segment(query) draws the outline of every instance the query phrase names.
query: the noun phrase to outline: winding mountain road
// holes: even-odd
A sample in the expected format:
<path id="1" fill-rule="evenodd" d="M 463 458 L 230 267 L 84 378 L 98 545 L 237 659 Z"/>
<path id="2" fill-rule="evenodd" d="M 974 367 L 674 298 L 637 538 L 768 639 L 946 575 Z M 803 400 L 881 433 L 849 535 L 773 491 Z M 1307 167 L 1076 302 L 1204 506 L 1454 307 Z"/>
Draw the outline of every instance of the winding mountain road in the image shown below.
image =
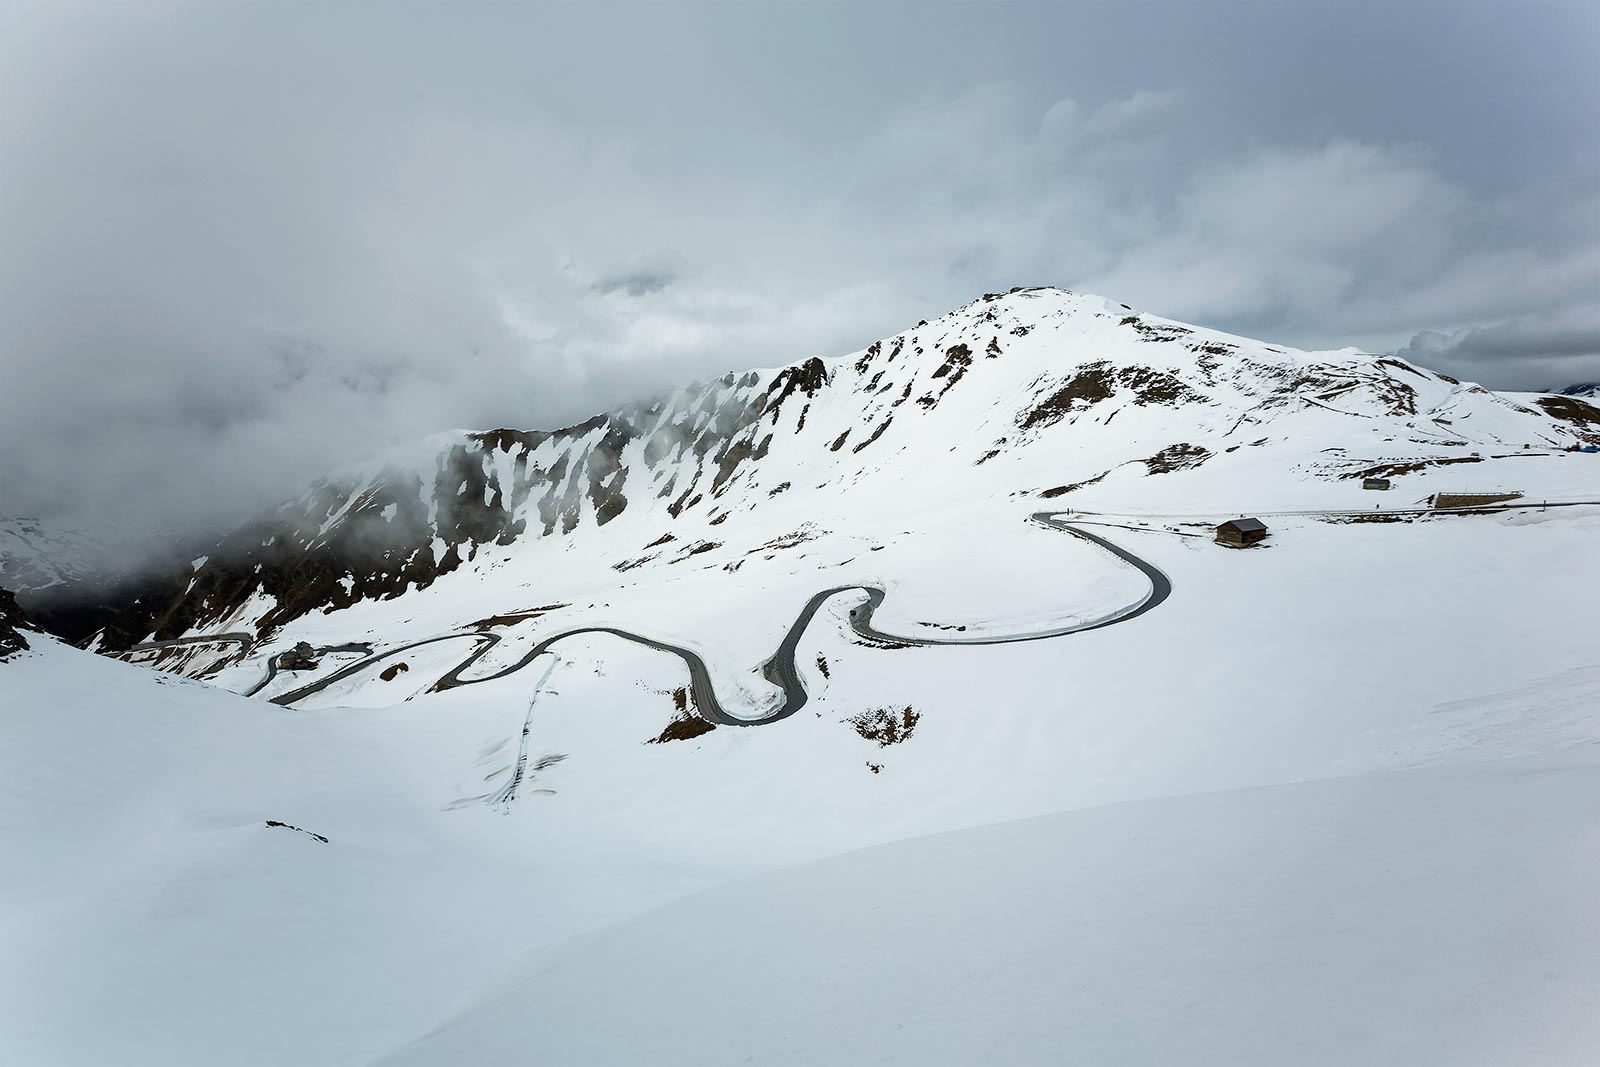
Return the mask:
<path id="1" fill-rule="evenodd" d="M 242 695 L 254 696 L 269 685 L 279 672 L 282 659 L 292 653 L 293 648 L 268 657 L 265 674 L 262 680 Z M 316 656 L 328 653 L 345 652 L 359 652 L 370 657 L 373 651 L 370 643 L 360 642 L 353 642 L 339 645 L 319 646 L 312 649 L 311 655 Z"/>
<path id="2" fill-rule="evenodd" d="M 238 643 L 246 653 L 254 643 L 256 639 L 253 635 L 241 632 L 228 632 L 223 634 L 204 635 L 140 643 L 132 645 L 116 655 L 121 656 L 139 652 L 156 651 L 168 648 L 190 645 L 221 643 Z"/>
<path id="3" fill-rule="evenodd" d="M 439 635 L 398 646 L 373 655 L 365 644 L 325 646 L 315 652 L 360 651 L 369 655 L 329 675 L 269 699 L 286 707 L 409 650 L 438 642 L 471 639 L 479 646 L 433 685 L 434 692 L 496 680 L 521 670 L 560 641 L 583 634 L 606 634 L 678 656 L 689 668 L 695 704 L 703 719 L 726 727 L 763 725 L 790 717 L 803 708 L 809 698 L 794 661 L 798 643 L 818 610 L 833 596 L 850 592 L 864 593 L 867 601 L 852 611 L 849 619 L 855 632 L 867 640 L 898 646 L 996 645 L 1056 638 L 1127 622 L 1159 606 L 1171 594 L 1171 582 L 1159 568 L 1105 538 L 1081 528 L 1086 524 L 1140 531 L 1144 528 L 1107 522 L 1107 518 L 1145 518 L 1149 517 L 1094 511 L 1034 512 L 1027 521 L 1087 540 L 1139 570 L 1150 582 L 1150 591 L 1140 600 L 1096 619 L 1029 633 L 984 637 L 928 637 L 891 634 L 872 626 L 873 613 L 885 600 L 885 592 L 876 586 L 844 585 L 819 591 L 805 604 L 774 653 L 761 667 L 762 675 L 781 689 L 785 697 L 779 707 L 756 717 L 742 717 L 729 712 L 717 699 L 707 665 L 696 651 L 677 645 L 610 626 L 587 626 L 564 631 L 543 639 L 515 663 L 480 677 L 463 677 L 502 637 L 487 631 Z M 248 651 L 255 639 L 244 633 L 223 633 L 132 645 L 128 652 L 150 651 L 180 645 L 237 641 Z M 1600 501 L 1520 502 L 1461 510 L 1471 513 L 1544 507 L 1588 506 Z M 1369 516 L 1367 510 L 1256 511 L 1268 515 Z M 269 684 L 277 672 L 280 653 L 268 659 L 266 677 L 244 695 L 255 695 Z M 1384 514 L 1444 514 L 1439 508 L 1390 508 Z M 1073 515 L 1077 522 L 1061 521 L 1060 515 Z M 1210 513 L 1195 518 L 1215 518 Z"/>
<path id="4" fill-rule="evenodd" d="M 796 648 L 818 610 L 834 596 L 852 591 L 866 594 L 866 602 L 851 612 L 850 623 L 857 634 L 869 640 L 901 646 L 995 645 L 1048 639 L 1084 632 L 1132 620 L 1161 604 L 1171 593 L 1171 582 L 1159 568 L 1104 538 L 1057 519 L 1053 512 L 1039 512 L 1029 517 L 1033 523 L 1087 540 L 1141 571 L 1150 582 L 1150 591 L 1140 600 L 1095 619 L 1022 634 L 982 637 L 916 637 L 887 633 L 872 626 L 873 613 L 884 602 L 885 592 L 876 586 L 848 585 L 821 590 L 808 600 L 773 654 L 761 667 L 762 675 L 782 690 L 784 698 L 780 706 L 758 717 L 742 717 L 731 712 L 718 701 L 707 665 L 697 651 L 610 626 L 587 626 L 564 631 L 543 639 L 514 663 L 482 677 L 463 677 L 480 658 L 502 639 L 491 632 L 443 635 L 405 644 L 356 662 L 324 678 L 271 698 L 273 703 L 287 706 L 407 650 L 446 640 L 477 639 L 480 646 L 438 680 L 432 689 L 439 691 L 501 679 L 522 669 L 561 641 L 583 634 L 606 634 L 675 655 L 684 661 L 690 672 L 693 697 L 700 716 L 719 726 L 750 726 L 768 724 L 793 716 L 810 699 L 795 663 Z"/>
<path id="5" fill-rule="evenodd" d="M 121 657 L 140 652 L 157 651 L 175 647 L 209 644 L 236 643 L 240 645 L 242 654 L 247 654 L 258 639 L 253 635 L 241 632 L 228 632 L 223 634 L 203 635 L 156 641 L 138 643 L 115 655 Z M 271 683 L 279 671 L 282 659 L 294 650 L 288 650 L 268 657 L 263 678 L 241 695 L 254 696 Z M 373 653 L 369 642 L 353 642 L 344 644 L 314 647 L 311 655 L 340 652 L 359 652 L 369 656 Z"/>

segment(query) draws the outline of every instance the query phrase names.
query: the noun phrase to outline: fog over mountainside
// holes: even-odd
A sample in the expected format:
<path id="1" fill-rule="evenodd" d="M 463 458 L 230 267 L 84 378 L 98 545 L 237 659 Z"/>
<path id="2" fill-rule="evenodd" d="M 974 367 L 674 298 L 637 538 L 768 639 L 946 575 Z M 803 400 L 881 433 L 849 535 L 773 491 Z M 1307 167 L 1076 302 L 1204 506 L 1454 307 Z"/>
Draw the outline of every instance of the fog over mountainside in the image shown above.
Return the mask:
<path id="1" fill-rule="evenodd" d="M 107 650 L 210 633 L 243 632 L 257 643 L 251 662 L 311 631 L 347 626 L 349 640 L 390 637 L 388 603 L 454 604 L 450 626 L 548 604 L 554 619 L 585 614 L 580 589 L 601 596 L 605 579 L 645 586 L 711 567 L 733 576 L 777 552 L 836 553 L 841 575 L 859 567 L 862 540 L 879 550 L 915 510 L 927 538 L 1012 524 L 1019 509 L 1180 500 L 1200 511 L 1367 505 L 1363 477 L 1395 477 L 1401 493 L 1373 504 L 1425 506 L 1433 492 L 1476 488 L 1550 497 L 1577 490 L 1569 449 L 1600 440 L 1600 411 L 1576 397 L 1495 393 L 1392 357 L 1346 351 L 1307 353 L 1163 319 L 1108 300 L 1047 287 L 992 294 L 854 353 L 766 370 L 736 371 L 554 431 L 512 427 L 437 435 L 378 462 L 349 466 L 202 551 L 161 589 L 118 612 L 97 640 Z M 246 652 L 193 648 L 166 654 L 171 669 L 212 672 Z"/>
<path id="2" fill-rule="evenodd" d="M 853 13 L 846 33 L 826 6 L 634 6 L 626 18 L 582 5 L 485 4 L 474 17 L 426 3 L 376 17 L 365 5 L 143 4 L 21 2 L 0 11 L 0 99 L 20 102 L 0 112 L 0 517 L 36 517 L 55 530 L 114 526 L 119 553 L 193 528 L 234 527 L 327 469 L 451 427 L 557 427 L 698 378 L 849 351 L 988 290 L 1049 280 L 1189 321 L 1311 350 L 1354 344 L 1498 389 L 1533 390 L 1600 377 L 1599 105 L 1591 88 L 1597 22 L 1590 3 L 1519 4 L 1507 19 L 1430 5 L 1163 6 L 1159 34 L 1141 9 L 939 4 L 908 20 L 896 6 Z M 1357 86 L 1340 56 L 1364 56 Z M 959 63 L 928 61 L 960 40 Z"/>
<path id="3" fill-rule="evenodd" d="M 127 531 L 111 526 L 81 528 L 63 526 L 31 517 L 0 517 L 0 587 L 11 590 L 34 621 L 54 633 L 75 641 L 84 639 L 136 605 L 165 602 L 180 588 L 198 553 L 216 542 L 221 533 L 188 526 L 176 529 Z"/>

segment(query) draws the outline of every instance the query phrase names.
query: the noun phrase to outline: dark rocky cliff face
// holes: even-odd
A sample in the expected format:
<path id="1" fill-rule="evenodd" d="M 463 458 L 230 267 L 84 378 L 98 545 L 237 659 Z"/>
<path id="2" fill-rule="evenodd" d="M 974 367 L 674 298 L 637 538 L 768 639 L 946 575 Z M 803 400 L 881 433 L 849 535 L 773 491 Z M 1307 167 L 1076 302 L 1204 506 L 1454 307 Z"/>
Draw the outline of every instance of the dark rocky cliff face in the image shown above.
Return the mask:
<path id="1" fill-rule="evenodd" d="M 604 527 L 631 508 L 648 507 L 674 519 L 724 494 L 747 465 L 759 462 L 772 442 L 771 423 L 816 395 L 828 382 L 824 363 L 816 358 L 774 373 L 766 384 L 760 373 L 732 374 L 678 391 L 668 398 L 618 409 L 557 431 L 530 431 L 506 428 L 465 434 L 442 445 L 431 472 L 392 466 L 365 477 L 321 481 L 300 498 L 222 539 L 201 567 L 178 584 L 130 600 L 103 625 L 102 648 L 117 651 L 146 638 L 165 639 L 236 617 L 256 597 L 271 605 L 248 622 L 262 637 L 306 613 L 342 609 L 362 600 L 392 598 L 430 585 L 472 559 L 484 544 L 507 545 L 520 538 L 569 535 L 583 526 Z"/>
<path id="2" fill-rule="evenodd" d="M 35 518 L 13 516 L 0 519 L 0 584 L 13 591 L 21 608 L 38 628 L 69 641 L 81 641 L 110 624 L 133 605 L 158 605 L 183 591 L 191 570 L 191 561 L 209 550 L 223 531 L 168 530 L 137 544 L 117 540 L 122 531 L 115 524 L 86 528 L 58 527 Z"/>
<path id="3" fill-rule="evenodd" d="M 30 648 L 26 634 L 33 626 L 18 605 L 14 594 L 0 587 L 0 663 Z"/>
<path id="4" fill-rule="evenodd" d="M 760 448 L 735 437 L 758 420 L 770 397 L 808 396 L 819 388 L 820 361 L 797 375 L 781 371 L 768 391 L 758 389 L 759 375 L 728 376 L 681 391 L 668 401 L 623 408 L 554 432 L 502 429 L 466 434 L 441 446 L 430 472 L 391 466 L 364 478 L 321 481 L 303 496 L 222 539 L 201 567 L 174 585 L 129 599 L 103 623 L 102 647 L 115 651 L 146 638 L 165 639 L 236 616 L 256 596 L 271 604 L 249 624 L 263 636 L 310 611 L 342 609 L 362 600 L 392 598 L 427 586 L 474 558 L 482 545 L 508 545 L 519 538 L 569 535 L 584 524 L 602 528 L 642 500 L 676 517 L 721 489 L 745 460 L 759 457 Z"/>

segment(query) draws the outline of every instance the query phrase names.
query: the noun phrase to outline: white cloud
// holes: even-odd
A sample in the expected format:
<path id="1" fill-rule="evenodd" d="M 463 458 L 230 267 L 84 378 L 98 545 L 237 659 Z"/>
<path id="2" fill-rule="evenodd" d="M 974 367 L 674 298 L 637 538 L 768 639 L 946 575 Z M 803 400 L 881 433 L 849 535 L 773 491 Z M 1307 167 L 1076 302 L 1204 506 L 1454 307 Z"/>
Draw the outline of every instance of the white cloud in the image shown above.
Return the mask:
<path id="1" fill-rule="evenodd" d="M 1397 354 L 1418 363 L 1496 388 L 1531 388 L 1558 389 L 1575 384 L 1600 382 L 1600 303 L 1573 306 L 1554 313 L 1517 317 L 1449 332 L 1420 331 Z"/>
<path id="2" fill-rule="evenodd" d="M 1141 89 L 1125 99 L 1111 101 L 1090 112 L 1074 99 L 1060 100 L 1048 109 L 1041 123 L 1041 136 L 1046 142 L 1065 147 L 1084 144 L 1104 146 L 1119 140 L 1133 139 L 1153 133 L 1176 117 L 1182 106 L 1182 94 L 1174 90 L 1154 91 Z"/>
<path id="3" fill-rule="evenodd" d="M 667 132 L 594 118 L 579 101 L 546 98 L 572 82 L 480 86 L 462 66 L 422 78 L 422 68 L 335 46 L 297 65 L 235 29 L 233 18 L 277 25 L 259 11 L 202 8 L 206 45 L 161 51 L 188 23 L 176 15 L 155 30 L 98 32 L 92 49 L 33 46 L 31 53 L 93 56 L 94 62 L 6 68 L 32 94 L 30 107 L 0 113 L 0 373 L 0 494 L 9 510 L 92 509 L 132 524 L 178 515 L 239 513 L 314 476 L 324 465 L 452 425 L 555 425 L 689 378 L 849 350 L 990 290 L 1047 282 L 1098 291 L 1153 311 L 1294 343 L 1397 345 L 1425 328 L 1453 336 L 1476 323 L 1554 320 L 1600 291 L 1600 245 L 1593 192 L 1483 193 L 1417 148 L 1327 136 L 1264 143 L 1191 85 L 1159 85 L 1082 101 L 941 66 L 916 94 L 887 91 L 927 57 L 877 53 L 881 98 L 856 95 L 862 115 L 839 116 L 837 93 L 790 127 L 761 99 L 709 128 L 690 105 L 709 106 L 698 85 L 633 80 L 627 67 L 588 90 L 674 123 Z M 1512 380 L 1536 369 L 1519 350 L 1486 356 Z M 812 78 L 794 94 L 830 93 Z"/>

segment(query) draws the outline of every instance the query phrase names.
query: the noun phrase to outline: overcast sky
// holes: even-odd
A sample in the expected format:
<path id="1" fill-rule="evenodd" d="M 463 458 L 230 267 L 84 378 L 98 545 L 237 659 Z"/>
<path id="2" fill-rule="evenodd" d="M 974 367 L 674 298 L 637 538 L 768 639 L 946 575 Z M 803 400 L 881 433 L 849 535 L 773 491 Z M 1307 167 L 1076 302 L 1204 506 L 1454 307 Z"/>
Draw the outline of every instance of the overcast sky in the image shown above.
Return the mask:
<path id="1" fill-rule="evenodd" d="M 127 525 L 231 519 L 299 486 L 327 467 L 445 427 L 555 426 L 687 378 L 847 351 L 992 290 L 1046 282 L 1101 293 L 1146 311 L 1297 345 L 1393 351 L 1495 387 L 1538 388 L 1600 378 L 1600 6 L 1592 3 L 1242 3 L 539 6 L 443 3 L 52 3 L 0 6 L 0 512 Z"/>

